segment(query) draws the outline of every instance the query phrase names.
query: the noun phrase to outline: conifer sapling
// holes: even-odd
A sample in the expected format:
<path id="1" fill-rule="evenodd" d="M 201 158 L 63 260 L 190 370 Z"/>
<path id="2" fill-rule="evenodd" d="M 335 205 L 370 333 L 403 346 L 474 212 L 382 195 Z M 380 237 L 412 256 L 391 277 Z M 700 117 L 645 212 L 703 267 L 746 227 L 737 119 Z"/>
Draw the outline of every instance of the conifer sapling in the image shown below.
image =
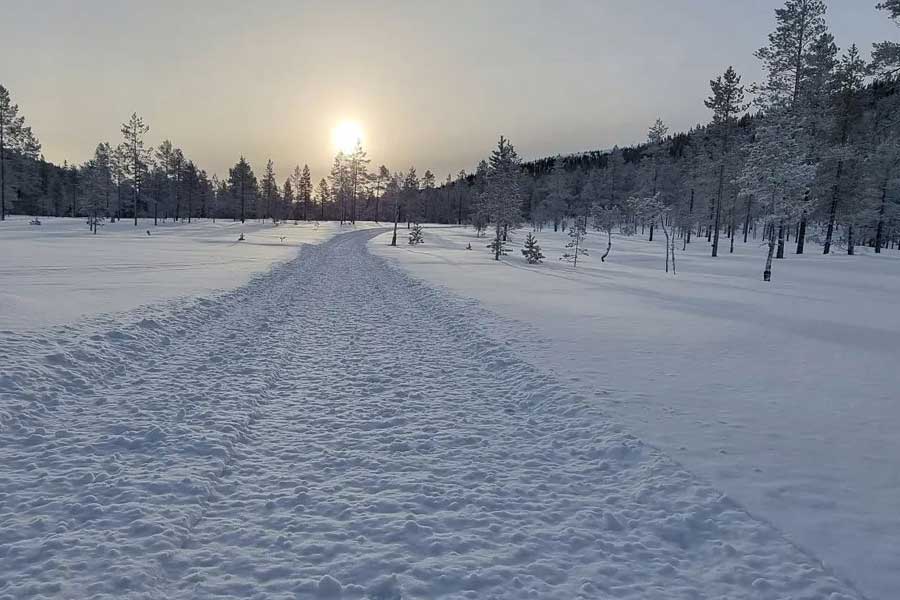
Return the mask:
<path id="1" fill-rule="evenodd" d="M 521 251 L 526 260 L 530 264 L 540 264 L 545 256 L 541 253 L 541 248 L 538 244 L 536 238 L 530 233 L 528 233 L 522 250 Z"/>
<path id="2" fill-rule="evenodd" d="M 409 238 L 408 245 L 416 245 L 424 243 L 422 228 L 420 224 L 416 223 L 412 227 L 409 234 Z"/>

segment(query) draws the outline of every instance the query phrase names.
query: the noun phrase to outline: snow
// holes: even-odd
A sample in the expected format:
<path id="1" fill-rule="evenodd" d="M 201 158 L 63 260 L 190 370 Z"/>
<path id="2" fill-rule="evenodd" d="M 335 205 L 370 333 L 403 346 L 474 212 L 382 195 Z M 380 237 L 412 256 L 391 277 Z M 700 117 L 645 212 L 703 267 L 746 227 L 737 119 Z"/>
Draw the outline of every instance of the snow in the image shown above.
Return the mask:
<path id="1" fill-rule="evenodd" d="M 140 220 L 137 228 L 130 219 L 104 225 L 97 235 L 91 235 L 84 219 L 44 217 L 41 226 L 30 226 L 30 218 L 14 216 L 0 223 L 0 329 L 21 331 L 41 327 L 56 326 L 87 318 L 130 310 L 140 306 L 233 288 L 247 282 L 254 274 L 267 271 L 273 264 L 293 257 L 299 244 L 319 244 L 342 230 L 339 224 L 332 222 L 295 224 L 291 221 L 275 227 L 269 222 L 246 222 L 196 220 L 192 224 L 167 222 L 154 227 L 152 219 Z M 356 228 L 370 228 L 374 223 L 359 223 Z M 244 241 L 236 242 L 241 232 L 246 236 Z"/>
<path id="2" fill-rule="evenodd" d="M 732 256 L 724 239 L 718 259 L 709 258 L 705 239 L 695 240 L 683 255 L 678 244 L 677 276 L 666 275 L 663 235 L 651 244 L 645 238 L 613 236 L 612 254 L 605 264 L 598 260 L 606 246 L 606 234 L 591 233 L 586 240 L 590 254 L 574 267 L 558 260 L 568 236 L 544 230 L 536 235 L 548 259 L 542 265 L 528 266 L 518 250 L 526 231 L 516 232 L 514 252 L 499 265 L 469 228 L 428 228 L 422 246 L 389 248 L 383 236 L 370 242 L 372 251 L 395 261 L 415 277 L 480 302 L 494 312 L 521 321 L 538 344 L 524 345 L 521 354 L 586 394 L 600 391 L 593 405 L 641 439 L 663 451 L 757 516 L 771 522 L 792 541 L 832 566 L 872 598 L 895 598 L 900 587 L 900 411 L 897 400 L 900 324 L 895 302 L 900 294 L 900 259 L 894 250 L 877 256 L 860 247 L 861 256 L 821 256 L 821 249 L 808 242 L 806 255 L 796 257 L 788 245 L 788 259 L 775 262 L 772 284 L 760 281 L 766 250 L 758 243 L 738 244 Z"/>
<path id="3" fill-rule="evenodd" d="M 424 284 L 365 250 L 376 232 L 359 231 L 310 246 L 233 291 L 196 297 L 191 303 L 164 303 L 106 317 L 101 328 L 72 325 L 59 329 L 0 333 L 4 370 L 0 380 L 0 598 L 396 598 L 573 599 L 615 598 L 846 599 L 861 595 L 772 527 L 604 414 L 613 394 L 594 385 L 584 389 L 521 358 L 541 350 L 528 327 L 496 317 L 473 302 Z M 426 231 L 426 245 L 438 236 Z M 473 274 L 487 271 L 472 263 Z"/>

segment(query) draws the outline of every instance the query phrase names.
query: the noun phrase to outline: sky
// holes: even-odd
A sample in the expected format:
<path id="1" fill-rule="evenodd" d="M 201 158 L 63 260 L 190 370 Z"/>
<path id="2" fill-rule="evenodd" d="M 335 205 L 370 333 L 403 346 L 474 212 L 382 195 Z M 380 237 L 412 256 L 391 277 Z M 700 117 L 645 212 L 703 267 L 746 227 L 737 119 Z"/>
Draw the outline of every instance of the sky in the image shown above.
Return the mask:
<path id="1" fill-rule="evenodd" d="M 527 0 L 329 1 L 123 0 L 0 0 L 0 78 L 41 141 L 48 161 L 87 161 L 99 141 L 119 142 L 121 124 L 135 111 L 151 126 L 147 141 L 154 146 L 168 138 L 206 171 L 223 175 L 244 154 L 259 173 L 271 157 L 282 180 L 296 164 L 309 164 L 315 179 L 326 175 L 335 152 L 331 132 L 341 121 L 359 122 L 372 163 L 398 170 L 415 165 L 420 174 L 429 168 L 441 179 L 464 168 L 469 171 L 489 153 L 501 133 L 510 139 L 524 159 L 637 143 L 645 138 L 648 126 L 659 116 L 676 132 L 710 119 L 703 103 L 710 80 L 732 64 L 749 84 L 763 75 L 753 52 L 766 43 L 780 0 Z M 829 0 L 828 21 L 841 49 L 855 43 L 868 55 L 872 42 L 900 37 L 900 31 L 871 0 Z"/>

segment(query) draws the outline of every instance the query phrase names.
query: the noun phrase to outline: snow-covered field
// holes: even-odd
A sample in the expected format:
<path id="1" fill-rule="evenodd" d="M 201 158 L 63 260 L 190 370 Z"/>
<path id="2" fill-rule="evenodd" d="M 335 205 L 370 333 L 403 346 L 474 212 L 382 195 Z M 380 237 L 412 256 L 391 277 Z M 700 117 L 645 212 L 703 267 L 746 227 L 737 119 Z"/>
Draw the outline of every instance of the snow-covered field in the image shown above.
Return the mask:
<path id="1" fill-rule="evenodd" d="M 614 236 L 612 254 L 606 263 L 599 262 L 606 236 L 588 235 L 589 255 L 574 268 L 558 260 L 568 237 L 545 230 L 537 236 L 548 258 L 545 265 L 527 266 L 517 248 L 498 265 L 470 229 L 430 228 L 421 247 L 388 248 L 385 235 L 370 242 L 372 251 L 396 261 L 416 277 L 474 299 L 494 312 L 527 323 L 528 334 L 542 343 L 521 345 L 525 356 L 584 393 L 598 392 L 590 403 L 646 442 L 654 445 L 723 491 L 756 516 L 768 520 L 800 546 L 812 552 L 875 599 L 900 598 L 900 404 L 898 400 L 900 261 L 898 253 L 820 256 L 821 249 L 808 245 L 806 254 L 776 261 L 772 284 L 761 282 L 765 250 L 758 244 L 737 244 L 735 255 L 729 255 L 726 240 L 720 258 L 711 259 L 705 239 L 695 241 L 677 257 L 678 276 L 665 274 L 663 242 Z M 506 331 L 488 332 L 502 338 Z"/>
<path id="2" fill-rule="evenodd" d="M 528 328 L 492 315 L 476 304 L 419 282 L 365 250 L 374 231 L 333 236 L 235 290 L 176 306 L 167 304 L 104 318 L 102 327 L 1 333 L 3 374 L 0 378 L 0 598 L 161 598 L 576 599 L 616 598 L 845 599 L 861 596 L 770 525 L 754 517 L 660 451 L 643 443 L 602 412 L 613 396 L 533 367 L 518 355 L 533 344 Z"/>
<path id="3" fill-rule="evenodd" d="M 161 223 L 155 228 L 151 220 L 140 220 L 137 228 L 130 219 L 104 225 L 96 236 L 90 234 L 84 219 L 42 218 L 42 226 L 30 226 L 30 218 L 13 216 L 0 223 L 0 329 L 23 330 L 70 323 L 82 319 L 134 309 L 139 306 L 235 288 L 249 280 L 253 274 L 266 271 L 275 263 L 293 257 L 299 244 L 319 244 L 341 231 L 340 225 L 333 222 L 272 225 L 268 222 L 196 221 L 192 223 Z M 357 228 L 370 228 L 373 223 L 358 223 Z M 246 236 L 244 241 L 236 242 L 241 232 Z"/>

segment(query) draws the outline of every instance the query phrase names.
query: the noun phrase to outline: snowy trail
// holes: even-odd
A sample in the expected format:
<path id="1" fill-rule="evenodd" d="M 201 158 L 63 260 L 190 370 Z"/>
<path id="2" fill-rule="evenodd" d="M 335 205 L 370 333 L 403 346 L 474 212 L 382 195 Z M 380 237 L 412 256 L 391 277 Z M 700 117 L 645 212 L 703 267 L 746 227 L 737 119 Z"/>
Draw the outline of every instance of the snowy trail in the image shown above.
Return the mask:
<path id="1" fill-rule="evenodd" d="M 521 360 L 509 345 L 499 345 L 481 331 L 489 315 L 476 305 L 418 283 L 365 251 L 370 232 L 340 235 L 227 295 L 161 318 L 116 324 L 93 336 L 1 333 L 3 373 L 0 377 L 0 598 L 56 597 L 139 598 L 675 598 L 859 598 L 858 594 L 785 539 L 663 455 L 629 435 L 598 413 L 592 402 Z"/>

